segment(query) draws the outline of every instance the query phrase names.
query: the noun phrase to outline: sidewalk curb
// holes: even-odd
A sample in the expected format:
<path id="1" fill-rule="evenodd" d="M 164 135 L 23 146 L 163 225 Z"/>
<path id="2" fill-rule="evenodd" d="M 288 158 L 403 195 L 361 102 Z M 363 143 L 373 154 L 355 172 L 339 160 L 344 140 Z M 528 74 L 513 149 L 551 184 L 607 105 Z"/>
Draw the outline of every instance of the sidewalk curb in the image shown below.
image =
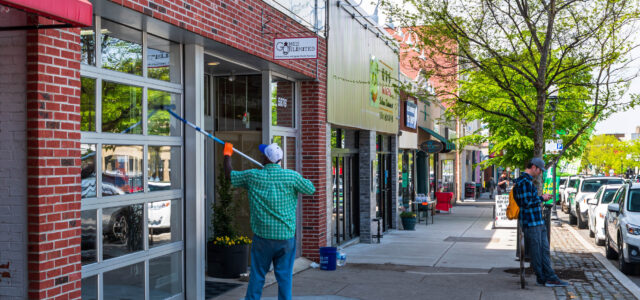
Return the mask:
<path id="1" fill-rule="evenodd" d="M 571 226 L 566 226 L 573 235 L 588 251 L 592 252 L 591 254 L 616 278 L 636 299 L 640 299 L 640 288 L 625 275 L 620 271 L 594 247 L 590 244 Z"/>

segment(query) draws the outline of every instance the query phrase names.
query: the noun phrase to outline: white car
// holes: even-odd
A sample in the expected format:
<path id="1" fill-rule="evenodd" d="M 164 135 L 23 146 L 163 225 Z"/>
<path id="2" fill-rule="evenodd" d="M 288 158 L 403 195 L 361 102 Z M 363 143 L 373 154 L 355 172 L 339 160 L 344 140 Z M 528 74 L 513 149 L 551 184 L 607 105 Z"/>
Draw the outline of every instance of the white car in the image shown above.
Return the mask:
<path id="1" fill-rule="evenodd" d="M 621 178 L 615 177 L 585 177 L 579 179 L 579 182 L 577 186 L 575 196 L 570 197 L 570 224 L 577 224 L 578 228 L 583 229 L 587 228 L 588 212 L 588 208 L 587 199 L 592 198 L 602 185 L 613 184 L 623 184 L 624 182 Z"/>
<path id="2" fill-rule="evenodd" d="M 573 175 L 568 178 L 562 188 L 562 192 L 560 193 L 561 199 L 561 205 L 562 209 L 565 213 L 569 213 L 570 205 L 569 198 L 570 200 L 571 195 L 574 195 L 576 191 L 576 187 L 579 181 L 580 177 L 580 176 Z"/>
<path id="3" fill-rule="evenodd" d="M 624 274 L 631 274 L 634 270 L 634 264 L 640 263 L 640 183 L 622 185 L 615 194 L 612 203 L 608 205 L 608 211 L 606 217 L 605 227 L 606 237 L 605 245 L 607 258 L 612 259 L 618 258 L 619 262 L 619 268 Z"/>
<path id="4" fill-rule="evenodd" d="M 567 185 L 565 185 L 568 180 L 568 177 L 561 177 L 559 180 L 559 182 L 557 188 L 557 203 L 555 204 L 561 204 L 562 198 L 563 193 L 566 186 Z"/>
<path id="5" fill-rule="evenodd" d="M 600 188 L 592 199 L 588 199 L 587 201 L 589 205 L 588 212 L 588 225 L 590 236 L 594 238 L 596 244 L 601 246 L 604 245 L 605 239 L 606 237 L 604 229 L 604 224 L 608 205 L 612 200 L 615 193 L 621 185 L 602 185 Z"/>

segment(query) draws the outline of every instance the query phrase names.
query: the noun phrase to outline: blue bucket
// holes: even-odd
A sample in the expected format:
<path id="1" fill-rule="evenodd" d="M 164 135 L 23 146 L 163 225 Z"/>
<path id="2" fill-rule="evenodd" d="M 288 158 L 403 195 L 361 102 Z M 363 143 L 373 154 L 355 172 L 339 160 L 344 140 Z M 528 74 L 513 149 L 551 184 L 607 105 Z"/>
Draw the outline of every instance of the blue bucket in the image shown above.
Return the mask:
<path id="1" fill-rule="evenodd" d="M 335 270 L 336 268 L 336 258 L 337 248 L 335 247 L 321 247 L 320 250 L 320 269 L 325 270 Z"/>

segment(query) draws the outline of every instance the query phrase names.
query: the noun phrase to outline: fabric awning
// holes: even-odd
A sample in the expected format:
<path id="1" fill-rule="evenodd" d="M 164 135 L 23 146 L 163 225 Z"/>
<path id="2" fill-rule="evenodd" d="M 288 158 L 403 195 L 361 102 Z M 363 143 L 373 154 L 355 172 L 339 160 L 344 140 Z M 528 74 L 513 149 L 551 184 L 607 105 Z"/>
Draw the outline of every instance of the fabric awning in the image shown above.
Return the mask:
<path id="1" fill-rule="evenodd" d="M 28 26 L 15 26 L 11 27 L 3 26 L 2 29 L 12 28 L 12 30 L 19 29 L 44 28 L 47 27 L 87 27 L 92 25 L 93 17 L 93 8 L 91 3 L 86 0 L 57 0 L 53 1 L 47 0 L 0 0 L 0 5 L 6 6 L 47 18 L 62 23 L 54 25 L 42 25 L 32 24 Z"/>
<path id="2" fill-rule="evenodd" d="M 431 135 L 433 137 L 441 141 L 444 145 L 445 146 L 443 151 L 441 152 L 449 152 L 455 150 L 455 144 L 451 142 L 439 134 L 432 130 L 428 128 L 420 126 L 420 129 Z"/>

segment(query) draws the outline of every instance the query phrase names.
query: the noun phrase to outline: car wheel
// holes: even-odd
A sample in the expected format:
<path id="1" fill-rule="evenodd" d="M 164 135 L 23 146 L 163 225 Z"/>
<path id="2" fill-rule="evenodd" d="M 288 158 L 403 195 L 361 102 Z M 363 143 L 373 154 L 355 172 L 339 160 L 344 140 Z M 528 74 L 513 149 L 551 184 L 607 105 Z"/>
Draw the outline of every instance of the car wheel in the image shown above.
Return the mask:
<path id="1" fill-rule="evenodd" d="M 572 225 L 576 225 L 577 221 L 577 217 L 569 213 L 569 224 Z"/>
<path id="2" fill-rule="evenodd" d="M 597 238 L 596 236 L 594 239 L 595 240 L 595 244 L 598 246 L 603 246 L 605 244 L 605 240 Z"/>
<path id="3" fill-rule="evenodd" d="M 112 230 L 114 237 L 123 245 L 127 245 L 128 239 L 128 223 L 126 218 L 124 215 L 120 215 L 115 219 L 117 220 L 113 223 Z"/>
<path id="4" fill-rule="evenodd" d="M 618 257 L 620 271 L 625 274 L 628 275 L 632 274 L 634 269 L 632 264 L 626 262 L 624 258 L 623 245 L 623 240 L 621 236 L 618 239 L 618 249 L 619 259 Z"/>
<path id="5" fill-rule="evenodd" d="M 577 227 L 580 229 L 585 229 L 587 226 L 586 222 L 583 219 L 582 214 L 579 207 L 577 205 L 576 207 L 577 223 Z"/>
<path id="6" fill-rule="evenodd" d="M 608 234 L 606 234 L 605 242 L 605 246 L 606 252 L 605 250 L 606 258 L 609 259 L 614 259 L 618 258 L 618 253 L 611 247 L 611 243 L 610 238 Z"/>
<path id="7" fill-rule="evenodd" d="M 563 212 L 568 213 L 568 211 L 565 201 L 562 201 L 562 203 L 561 207 Z"/>

